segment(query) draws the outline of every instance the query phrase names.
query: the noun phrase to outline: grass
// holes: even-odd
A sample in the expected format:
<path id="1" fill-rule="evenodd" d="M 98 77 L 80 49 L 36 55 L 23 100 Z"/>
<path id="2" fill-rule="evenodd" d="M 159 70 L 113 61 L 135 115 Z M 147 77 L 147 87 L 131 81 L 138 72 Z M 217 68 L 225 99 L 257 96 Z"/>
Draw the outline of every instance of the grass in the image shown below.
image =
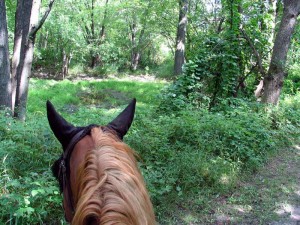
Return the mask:
<path id="1" fill-rule="evenodd" d="M 202 189 L 198 193 L 191 196 L 186 196 L 174 209 L 174 211 L 170 211 L 163 217 L 165 218 L 161 224 L 268 224 L 276 221 L 280 224 L 295 224 L 297 214 L 296 210 L 299 210 L 300 204 L 299 192 L 300 190 L 298 169 L 300 165 L 300 153 L 298 145 L 289 148 L 283 149 L 275 155 L 263 166 L 258 169 L 257 173 L 253 174 L 243 174 L 235 187 L 225 192 L 217 192 L 214 188 Z"/>
<path id="2" fill-rule="evenodd" d="M 165 84 L 162 82 L 151 82 L 153 83 L 139 82 L 121 81 L 109 80 L 100 82 L 90 81 L 71 81 L 67 80 L 61 81 L 31 79 L 31 86 L 28 103 L 28 113 L 39 111 L 44 109 L 45 100 L 51 100 L 55 105 L 62 106 L 67 104 L 84 105 L 97 104 L 95 105 L 107 104 L 107 103 L 115 105 L 125 104 L 130 99 L 134 97 L 138 99 L 139 104 L 155 105 L 160 90 Z"/>
<path id="3" fill-rule="evenodd" d="M 3 162 L 0 166 L 0 223 L 29 224 L 64 224 L 61 201 L 56 182 L 52 176 L 50 169 L 51 165 L 61 152 L 61 146 L 55 139 L 49 128 L 46 117 L 45 102 L 49 99 L 68 121 L 79 126 L 95 123 L 105 125 L 133 98 L 137 97 L 137 108 L 134 123 L 124 140 L 140 154 L 140 166 L 154 204 L 157 217 L 160 224 L 182 224 L 249 223 L 262 224 L 281 218 L 277 212 L 283 204 L 296 205 L 294 194 L 298 186 L 295 182 L 299 160 L 290 156 L 299 152 L 290 146 L 300 132 L 298 120 L 300 113 L 299 107 L 300 95 L 283 99 L 281 108 L 267 110 L 262 106 L 245 103 L 221 112 L 195 111 L 188 109 L 176 113 L 161 111 L 156 107 L 161 103 L 158 96 L 165 83 L 156 81 L 152 82 L 144 82 L 117 80 L 93 81 L 60 81 L 31 79 L 28 107 L 27 122 L 23 123 L 6 118 L 3 113 L 0 117 L 0 158 Z M 276 161 L 265 164 L 270 155 L 278 156 L 278 149 L 285 149 L 278 157 L 284 161 Z M 291 177 L 285 169 L 290 161 L 296 166 L 290 170 Z"/>

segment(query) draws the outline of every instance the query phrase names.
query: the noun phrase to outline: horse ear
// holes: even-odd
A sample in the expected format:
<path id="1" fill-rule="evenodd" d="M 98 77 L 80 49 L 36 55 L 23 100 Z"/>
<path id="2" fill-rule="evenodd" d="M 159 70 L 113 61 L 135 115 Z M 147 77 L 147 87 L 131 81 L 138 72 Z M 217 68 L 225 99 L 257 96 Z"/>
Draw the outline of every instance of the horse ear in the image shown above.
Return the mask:
<path id="1" fill-rule="evenodd" d="M 134 98 L 124 110 L 111 122 L 106 126 L 116 131 L 119 138 L 123 140 L 123 136 L 125 136 L 132 123 L 134 116 L 136 103 L 136 99 Z"/>
<path id="2" fill-rule="evenodd" d="M 72 137 L 76 129 L 73 125 L 69 123 L 60 115 L 56 111 L 54 107 L 50 101 L 47 101 L 47 115 L 49 124 L 54 134 L 61 144 L 62 144 L 64 150 L 65 149 L 66 149 L 68 145 L 69 141 Z"/>

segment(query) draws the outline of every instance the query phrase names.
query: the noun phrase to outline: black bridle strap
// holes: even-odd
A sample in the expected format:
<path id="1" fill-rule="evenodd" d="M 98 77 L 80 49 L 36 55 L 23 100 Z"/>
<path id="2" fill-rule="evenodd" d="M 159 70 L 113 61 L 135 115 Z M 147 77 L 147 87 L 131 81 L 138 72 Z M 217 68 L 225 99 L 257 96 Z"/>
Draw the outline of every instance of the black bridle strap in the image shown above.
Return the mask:
<path id="1" fill-rule="evenodd" d="M 69 160 L 74 147 L 78 142 L 79 140 L 83 138 L 86 134 L 87 133 L 85 129 L 79 131 L 71 140 L 63 154 L 62 159 L 60 163 L 59 174 L 59 176 L 62 175 L 63 183 L 63 191 L 66 187 L 68 191 L 68 195 L 69 205 L 73 214 L 75 213 L 75 209 L 72 192 L 70 181 L 68 176 L 67 175 L 67 171 L 66 164 L 67 160 Z"/>

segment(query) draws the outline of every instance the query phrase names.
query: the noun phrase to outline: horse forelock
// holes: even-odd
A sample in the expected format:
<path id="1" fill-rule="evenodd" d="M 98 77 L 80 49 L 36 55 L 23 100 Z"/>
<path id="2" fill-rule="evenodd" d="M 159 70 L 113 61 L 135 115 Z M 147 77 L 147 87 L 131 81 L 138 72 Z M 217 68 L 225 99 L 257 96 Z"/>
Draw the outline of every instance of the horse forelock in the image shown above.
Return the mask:
<path id="1" fill-rule="evenodd" d="M 98 128 L 91 129 L 91 135 L 96 147 L 87 153 L 83 164 L 78 170 L 78 175 L 76 179 L 78 182 L 75 186 L 75 192 L 76 212 L 72 221 L 72 225 L 86 224 L 93 224 L 108 225 L 112 224 L 149 225 L 156 224 L 151 201 L 147 192 L 143 178 L 138 168 L 135 158 L 135 152 L 113 135 Z"/>

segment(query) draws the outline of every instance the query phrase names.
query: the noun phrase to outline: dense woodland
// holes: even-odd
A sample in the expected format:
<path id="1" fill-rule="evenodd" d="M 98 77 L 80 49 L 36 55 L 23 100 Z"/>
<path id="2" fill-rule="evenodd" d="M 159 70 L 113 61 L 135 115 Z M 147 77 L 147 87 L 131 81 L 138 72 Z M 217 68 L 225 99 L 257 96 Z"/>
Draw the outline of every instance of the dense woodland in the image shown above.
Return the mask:
<path id="1" fill-rule="evenodd" d="M 186 224 L 170 212 L 178 210 L 190 200 L 194 206 L 209 201 L 208 197 L 231 193 L 241 175 L 253 172 L 281 147 L 290 146 L 300 133 L 300 93 L 300 26 L 297 20 L 300 10 L 300 1 L 296 0 L 135 0 L 131 1 L 93 0 L 51 0 L 47 1 L 1 0 L 0 5 L 0 127 L 0 158 L 2 162 L 0 169 L 0 221 L 4 224 L 53 224 L 64 223 L 59 192 L 50 170 L 51 164 L 61 150 L 46 124 L 44 102 L 50 98 L 72 120 L 79 124 L 88 122 L 95 123 L 104 112 L 108 111 L 99 122 L 105 123 L 133 97 L 137 97 L 139 114 L 126 140 L 141 156 L 141 167 L 154 204 L 158 220 L 163 224 Z M 115 80 L 110 78 L 142 75 L 157 77 L 155 81 L 145 84 L 140 82 Z M 212 219 L 196 211 L 198 224 L 205 224 Z M 108 82 L 80 81 L 81 77 L 107 78 Z M 209 190 L 201 200 L 202 188 Z M 105 108 L 97 112 L 101 103 Z M 265 218 L 261 222 L 266 222 L 271 218 Z"/>

